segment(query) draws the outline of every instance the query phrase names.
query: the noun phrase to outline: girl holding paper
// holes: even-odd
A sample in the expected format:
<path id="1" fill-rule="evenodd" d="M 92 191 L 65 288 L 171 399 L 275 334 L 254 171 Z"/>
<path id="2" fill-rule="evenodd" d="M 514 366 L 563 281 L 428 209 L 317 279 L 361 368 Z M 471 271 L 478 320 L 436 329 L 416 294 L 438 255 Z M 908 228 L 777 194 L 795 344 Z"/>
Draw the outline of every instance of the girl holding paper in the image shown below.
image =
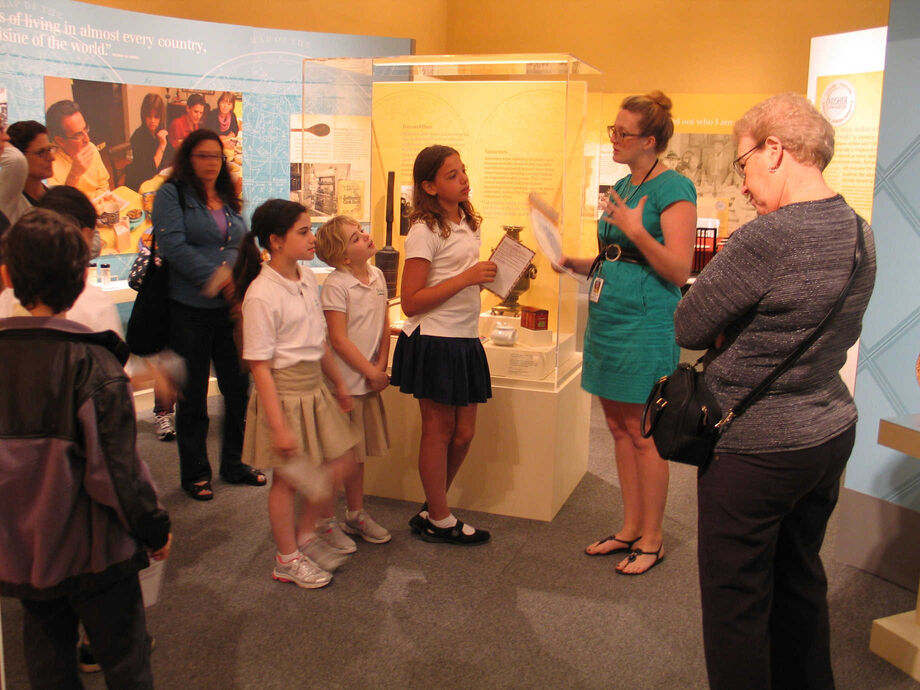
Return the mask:
<path id="1" fill-rule="evenodd" d="M 690 274 L 694 249 L 696 218 L 696 190 L 690 180 L 665 166 L 659 159 L 673 133 L 670 99 L 658 91 L 642 96 L 630 96 L 623 101 L 614 125 L 608 127 L 615 162 L 629 166 L 631 173 L 614 184 L 598 225 L 599 255 L 595 258 L 562 257 L 560 265 L 589 277 L 589 317 L 585 336 L 582 387 L 600 399 L 613 440 L 624 509 L 621 529 L 589 545 L 584 552 L 591 556 L 626 553 L 615 569 L 619 574 L 641 575 L 664 559 L 662 526 L 670 472 L 667 463 L 659 457 L 652 440 L 640 436 L 641 409 L 655 381 L 675 369 L 680 352 L 674 337 L 673 315 L 683 286 Z"/>
<path id="2" fill-rule="evenodd" d="M 427 501 L 408 524 L 425 541 L 469 545 L 485 543 L 490 537 L 489 532 L 461 522 L 449 510 L 446 493 L 465 458 L 474 434 L 478 404 L 492 397 L 488 363 L 478 335 L 478 320 L 481 307 L 480 286 L 495 280 L 496 266 L 492 261 L 479 261 L 481 219 L 469 201 L 469 180 L 457 150 L 436 144 L 421 151 L 414 162 L 414 206 L 405 247 L 406 254 L 401 291 L 401 306 L 407 318 L 394 350 L 391 383 L 419 400 L 422 424 L 419 454 L 419 472 Z"/>

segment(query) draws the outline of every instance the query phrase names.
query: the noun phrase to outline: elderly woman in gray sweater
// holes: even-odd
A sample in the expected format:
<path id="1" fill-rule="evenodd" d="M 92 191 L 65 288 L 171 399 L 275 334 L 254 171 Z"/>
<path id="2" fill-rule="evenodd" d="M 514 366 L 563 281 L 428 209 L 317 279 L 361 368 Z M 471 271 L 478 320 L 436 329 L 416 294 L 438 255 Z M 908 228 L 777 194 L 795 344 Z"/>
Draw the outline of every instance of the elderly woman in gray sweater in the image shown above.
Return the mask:
<path id="1" fill-rule="evenodd" d="M 738 229 L 680 302 L 675 315 L 675 337 L 682 347 L 711 350 L 705 380 L 724 411 L 729 409 L 778 365 L 818 325 L 840 293 L 852 270 L 858 223 L 866 242 L 863 258 L 843 307 L 819 338 L 719 439 L 712 462 L 700 473 L 698 483 L 699 535 L 698 552 L 706 661 L 711 688 L 832 687 L 826 579 L 819 553 L 829 517 L 837 501 L 840 479 L 853 446 L 857 414 L 853 399 L 839 374 L 850 347 L 856 342 L 875 280 L 875 251 L 871 228 L 825 183 L 822 172 L 834 154 L 834 129 L 803 96 L 783 93 L 754 106 L 734 126 L 738 157 L 733 164 L 759 217 Z"/>

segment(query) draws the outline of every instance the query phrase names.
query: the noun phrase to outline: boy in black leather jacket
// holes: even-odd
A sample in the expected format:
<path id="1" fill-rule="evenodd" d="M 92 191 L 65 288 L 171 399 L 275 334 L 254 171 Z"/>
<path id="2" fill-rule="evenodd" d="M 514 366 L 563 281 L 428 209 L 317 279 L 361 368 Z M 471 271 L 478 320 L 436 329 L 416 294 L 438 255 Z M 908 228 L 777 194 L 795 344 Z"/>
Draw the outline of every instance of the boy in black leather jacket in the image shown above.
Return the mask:
<path id="1" fill-rule="evenodd" d="M 76 225 L 53 211 L 31 210 L 6 232 L 0 245 L 0 277 L 31 315 L 0 320 L 0 450 L 0 594 L 20 598 L 24 609 L 25 658 L 32 687 L 80 687 L 76 666 L 77 623 L 83 621 L 110 687 L 153 687 L 143 605 L 137 571 L 149 564 L 148 553 L 156 560 L 167 558 L 171 541 L 169 515 L 159 506 L 148 468 L 137 455 L 133 398 L 123 366 L 128 354 L 125 344 L 111 332 L 95 333 L 63 317 L 83 288 L 89 251 Z"/>

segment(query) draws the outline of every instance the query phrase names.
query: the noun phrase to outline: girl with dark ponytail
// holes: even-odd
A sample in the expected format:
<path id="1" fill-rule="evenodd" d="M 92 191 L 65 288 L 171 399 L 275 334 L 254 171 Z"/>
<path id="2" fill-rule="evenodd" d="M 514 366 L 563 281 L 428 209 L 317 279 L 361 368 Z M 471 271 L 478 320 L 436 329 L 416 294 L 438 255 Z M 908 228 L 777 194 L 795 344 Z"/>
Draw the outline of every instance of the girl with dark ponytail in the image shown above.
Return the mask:
<path id="1" fill-rule="evenodd" d="M 354 447 L 360 439 L 345 416 L 354 404 L 326 340 L 324 315 L 319 300 L 319 289 L 311 269 L 301 267 L 298 262 L 315 258 L 315 245 L 310 216 L 301 204 L 272 198 L 255 210 L 234 270 L 235 287 L 242 300 L 243 330 L 243 357 L 249 365 L 255 387 L 247 411 L 242 457 L 274 469 L 269 498 L 269 518 L 277 548 L 272 578 L 307 588 L 320 588 L 332 581 L 331 572 L 346 559 L 344 553 L 315 532 L 321 516 L 333 510 L 330 481 L 344 479 L 354 468 Z M 295 500 L 298 489 L 306 494 L 300 518 L 295 518 Z M 270 257 L 263 263 L 256 239 Z M 323 375 L 333 384 L 334 392 L 325 385 Z"/>

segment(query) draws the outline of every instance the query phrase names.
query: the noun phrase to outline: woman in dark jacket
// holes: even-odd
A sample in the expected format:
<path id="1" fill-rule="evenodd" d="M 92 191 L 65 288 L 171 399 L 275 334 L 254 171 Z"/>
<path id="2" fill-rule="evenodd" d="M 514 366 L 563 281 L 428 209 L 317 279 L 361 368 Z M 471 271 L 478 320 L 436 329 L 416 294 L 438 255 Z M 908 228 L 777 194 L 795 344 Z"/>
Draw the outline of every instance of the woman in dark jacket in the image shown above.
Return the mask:
<path id="1" fill-rule="evenodd" d="M 853 445 L 857 413 L 853 399 L 839 372 L 859 334 L 875 278 L 875 252 L 871 228 L 825 182 L 822 173 L 834 152 L 834 129 L 803 96 L 784 93 L 758 104 L 734 124 L 738 155 L 733 165 L 759 217 L 736 230 L 679 304 L 674 318 L 677 343 L 691 349 L 711 349 L 705 379 L 724 413 L 778 366 L 816 327 L 839 296 L 853 268 L 858 223 L 865 242 L 861 263 L 842 308 L 815 343 L 750 408 L 731 423 L 720 437 L 712 462 L 700 473 L 698 483 L 698 540 L 704 643 L 711 688 L 832 688 L 826 579 L 819 554 L 827 522 L 837 500 L 840 479 Z"/>
<path id="2" fill-rule="evenodd" d="M 210 110 L 205 117 L 204 127 L 211 129 L 218 133 L 221 138 L 236 136 L 239 132 L 239 125 L 234 110 L 236 98 L 232 92 L 222 92 L 218 100 L 217 108 Z"/>
<path id="3" fill-rule="evenodd" d="M 207 400 L 210 367 L 213 363 L 225 405 L 220 474 L 226 482 L 262 486 L 267 482 L 263 473 L 241 462 L 245 410 L 248 400 L 248 375 L 242 370 L 238 350 L 233 337 L 234 323 L 231 306 L 238 310 L 233 295 L 231 271 L 247 228 L 241 214 L 241 202 L 235 194 L 218 135 L 207 128 L 190 132 L 175 155 L 173 173 L 157 194 L 154 205 L 153 226 L 160 253 L 169 266 L 170 318 L 170 347 L 187 361 L 187 380 L 177 406 L 176 429 L 180 460 L 182 488 L 195 500 L 210 500 L 213 496 L 206 443 L 209 423 Z"/>
<path id="4" fill-rule="evenodd" d="M 172 163 L 174 151 L 168 140 L 168 132 L 164 126 L 165 116 L 165 104 L 162 97 L 154 93 L 147 93 L 141 104 L 141 125 L 135 130 L 130 139 L 133 156 L 132 162 L 126 169 L 126 186 L 137 191 L 142 183 L 152 177 Z"/>

